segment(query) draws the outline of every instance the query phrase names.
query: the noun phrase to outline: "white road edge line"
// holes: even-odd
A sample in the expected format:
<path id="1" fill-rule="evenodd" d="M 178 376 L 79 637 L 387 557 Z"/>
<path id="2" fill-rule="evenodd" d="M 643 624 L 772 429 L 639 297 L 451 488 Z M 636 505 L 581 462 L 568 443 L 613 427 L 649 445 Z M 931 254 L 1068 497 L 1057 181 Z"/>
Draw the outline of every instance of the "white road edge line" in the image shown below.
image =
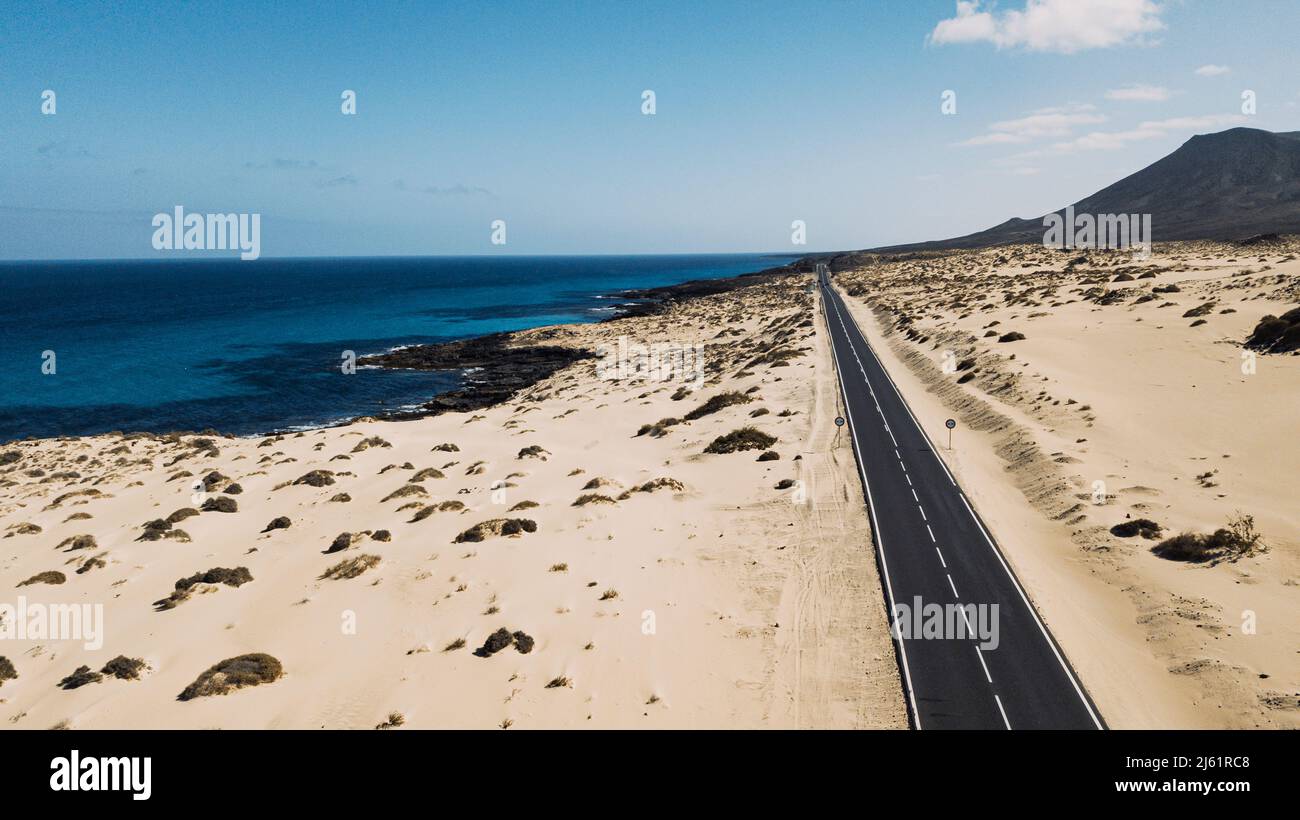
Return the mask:
<path id="1" fill-rule="evenodd" d="M 1072 671 L 1049 634 L 1036 609 L 1028 599 L 1027 595 L 980 520 L 975 514 L 963 493 L 959 491 L 959 496 L 1008 576 L 1033 617 L 1041 632 L 1084 706 L 1089 716 L 1093 721 L 1097 729 L 1104 729 L 1102 724 Z M 930 444 L 932 453 L 955 487 L 957 485 L 943 460 L 918 421 L 882 363 L 881 368 L 918 430 Z M 870 351 L 871 346 L 859 329 L 859 334 Z M 999 698 L 998 703 L 1001 710 L 1001 702 Z M 934 540 L 932 531 L 930 537 Z M 1005 721 L 1005 710 L 1003 716 Z"/>
<path id="2" fill-rule="evenodd" d="M 897 611 L 886 559 L 883 536 L 880 530 L 874 509 L 874 505 L 854 424 L 850 404 L 843 380 L 843 374 L 836 350 L 833 338 L 828 338 L 845 407 L 860 473 L 866 493 L 872 528 L 873 539 L 876 543 L 890 604 L 889 617 L 892 637 L 894 632 L 893 623 Z M 907 659 L 905 642 L 900 636 L 897 641 L 903 668 L 908 698 L 911 704 L 913 717 L 917 729 L 921 731 L 922 727 Z M 823 312 L 829 325 L 829 316 L 826 312 L 826 300 L 823 294 Z M 839 319 L 843 325 L 842 315 Z"/>

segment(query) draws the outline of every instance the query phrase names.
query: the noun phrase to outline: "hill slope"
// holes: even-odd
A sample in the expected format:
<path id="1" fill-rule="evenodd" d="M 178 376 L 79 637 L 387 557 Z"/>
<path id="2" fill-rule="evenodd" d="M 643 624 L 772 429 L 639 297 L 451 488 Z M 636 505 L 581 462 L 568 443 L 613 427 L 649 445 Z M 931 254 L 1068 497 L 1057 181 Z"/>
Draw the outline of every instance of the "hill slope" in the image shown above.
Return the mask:
<path id="1" fill-rule="evenodd" d="M 1075 214 L 1152 214 L 1152 231 L 1155 241 L 1187 239 L 1239 239 L 1262 233 L 1300 233 L 1300 132 L 1276 133 L 1250 128 L 1234 128 L 1219 133 L 1194 136 L 1174 152 L 1151 165 L 1073 204 Z M 989 229 L 957 238 L 876 249 L 881 250 L 926 250 L 979 247 L 1026 242 L 1041 242 L 1044 234 L 1043 217 L 1032 219 L 1014 218 Z"/>

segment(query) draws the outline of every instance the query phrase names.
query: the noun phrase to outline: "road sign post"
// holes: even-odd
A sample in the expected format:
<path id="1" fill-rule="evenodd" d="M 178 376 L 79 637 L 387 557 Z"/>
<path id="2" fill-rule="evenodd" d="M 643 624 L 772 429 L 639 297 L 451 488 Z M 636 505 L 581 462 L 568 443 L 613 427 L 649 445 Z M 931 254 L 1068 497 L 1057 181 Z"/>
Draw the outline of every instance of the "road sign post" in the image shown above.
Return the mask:
<path id="1" fill-rule="evenodd" d="M 956 426 L 956 421 L 950 418 L 946 420 L 945 425 L 948 430 L 948 449 L 951 450 L 952 438 L 952 431 Z"/>

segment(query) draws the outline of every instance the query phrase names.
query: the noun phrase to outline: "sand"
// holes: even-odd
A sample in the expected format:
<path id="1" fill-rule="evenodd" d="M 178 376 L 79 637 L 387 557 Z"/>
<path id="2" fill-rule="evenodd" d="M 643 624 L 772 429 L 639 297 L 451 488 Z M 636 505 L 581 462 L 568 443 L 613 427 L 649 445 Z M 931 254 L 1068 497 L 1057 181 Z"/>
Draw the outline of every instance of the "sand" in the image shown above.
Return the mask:
<path id="1" fill-rule="evenodd" d="M 704 342 L 707 380 L 682 392 L 683 380 L 600 379 L 592 361 L 579 362 L 492 409 L 405 421 L 359 420 L 346 426 L 261 438 L 208 435 L 117 435 L 16 442 L 1 449 L 0 488 L 0 603 L 103 605 L 103 647 L 89 648 L 80 640 L 2 639 L 0 649 L 18 675 L 0 682 L 0 726 L 7 728 L 189 728 L 906 727 L 906 716 L 851 449 L 832 423 L 839 408 L 831 359 L 805 275 L 684 302 L 662 314 L 595 325 L 558 326 L 516 334 L 515 343 L 595 347 L 602 343 Z M 258 684 L 180 701 L 181 693 L 214 663 L 261 652 L 280 663 Z M 704 455 L 713 439 L 749 424 L 775 437 L 776 460 L 758 461 L 760 450 Z M 641 425 L 685 414 L 723 391 L 738 391 L 749 401 L 639 437 Z M 138 680 L 92 675 L 119 654 L 147 664 Z M 207 503 L 210 509 L 153 529 L 157 539 L 143 540 L 147 523 Z M 499 628 L 516 634 L 493 655 L 474 654 Z M 84 665 L 92 681 L 68 690 L 58 685 Z M 64 583 L 16 585 L 47 571 L 63 573 Z M 329 484 L 293 483 L 315 471 L 332 471 Z M 488 521 L 483 541 L 455 540 Z M 202 493 L 191 485 L 212 475 Z M 575 506 L 584 493 L 603 496 Z"/>
<path id="2" fill-rule="evenodd" d="M 881 258 L 835 276 L 864 332 L 932 438 L 946 442 L 945 417 L 959 421 L 947 462 L 1007 553 L 1033 600 L 1113 728 L 1300 727 L 1300 516 L 1293 467 L 1300 459 L 1296 402 L 1300 392 L 1300 355 L 1250 355 L 1241 345 L 1262 316 L 1279 315 L 1300 303 L 1300 241 L 1257 247 L 1207 243 L 1160 244 L 1147 262 L 1120 252 L 1056 252 L 1033 246 Z M 1158 558 L 1151 549 L 1160 539 L 1116 538 L 1108 528 L 1127 519 L 1150 518 L 1164 527 L 1162 538 L 1184 531 L 1208 533 L 1238 514 L 1252 515 L 1266 549 L 1229 561 L 1189 563 Z M 1024 333 L 1024 340 L 1000 342 L 1003 333 Z"/>

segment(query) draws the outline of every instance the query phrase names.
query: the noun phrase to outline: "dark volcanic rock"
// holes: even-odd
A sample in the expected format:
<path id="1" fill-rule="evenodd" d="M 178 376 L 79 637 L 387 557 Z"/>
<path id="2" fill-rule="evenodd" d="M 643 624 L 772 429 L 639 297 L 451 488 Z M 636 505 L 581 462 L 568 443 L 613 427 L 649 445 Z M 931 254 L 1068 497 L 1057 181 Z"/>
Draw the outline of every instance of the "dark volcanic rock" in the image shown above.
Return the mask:
<path id="1" fill-rule="evenodd" d="M 432 370 L 462 370 L 477 368 L 473 381 L 458 389 L 434 397 L 418 411 L 389 414 L 388 418 L 412 418 L 449 412 L 462 412 L 486 408 L 507 400 L 520 390 L 546 378 L 575 362 L 595 357 L 591 351 L 554 345 L 510 346 L 510 334 L 493 334 L 487 336 L 440 344 L 416 346 L 383 354 L 362 357 L 358 363 L 397 369 Z"/>
<path id="2" fill-rule="evenodd" d="M 662 312 L 674 303 L 767 283 L 792 274 L 810 271 L 814 263 L 805 258 L 796 263 L 732 277 L 715 279 L 694 280 L 678 284 L 653 288 L 621 291 L 617 295 L 635 302 L 618 306 L 618 312 L 604 321 L 615 321 L 622 318 L 657 314 Z"/>

